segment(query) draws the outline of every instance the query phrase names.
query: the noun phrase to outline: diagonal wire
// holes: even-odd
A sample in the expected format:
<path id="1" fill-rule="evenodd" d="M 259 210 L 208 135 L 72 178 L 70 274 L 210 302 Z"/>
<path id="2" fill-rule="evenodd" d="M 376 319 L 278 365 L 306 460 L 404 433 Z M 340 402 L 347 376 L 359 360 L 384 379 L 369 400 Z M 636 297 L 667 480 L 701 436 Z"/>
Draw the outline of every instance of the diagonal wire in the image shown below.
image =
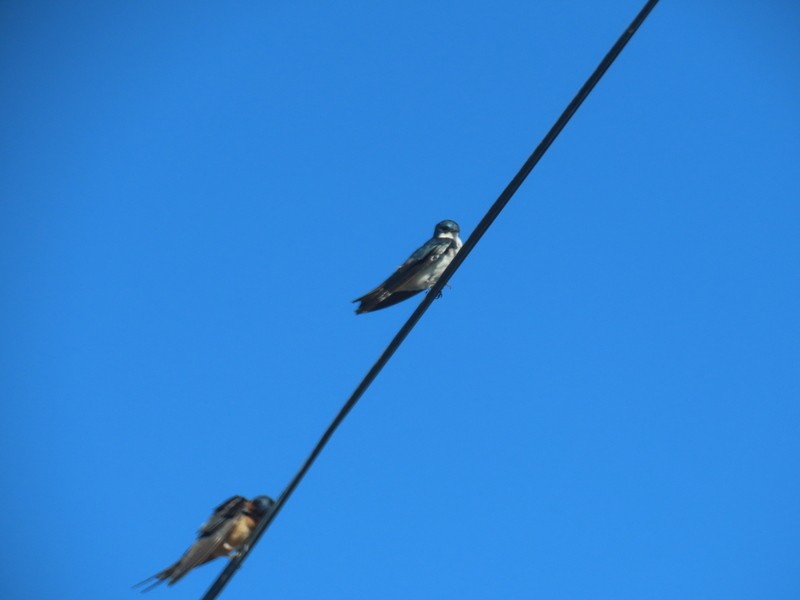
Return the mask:
<path id="1" fill-rule="evenodd" d="M 214 600 L 219 594 L 277 515 L 337 429 L 438 295 L 451 277 L 485 233 L 562 130 L 659 1 L 649 0 L 615 43 L 515 176 L 493 204 L 434 286 L 430 290 L 363 379 L 328 427 L 300 469 L 284 490 L 269 513 L 259 522 L 242 551 L 233 558 L 201 600 Z"/>

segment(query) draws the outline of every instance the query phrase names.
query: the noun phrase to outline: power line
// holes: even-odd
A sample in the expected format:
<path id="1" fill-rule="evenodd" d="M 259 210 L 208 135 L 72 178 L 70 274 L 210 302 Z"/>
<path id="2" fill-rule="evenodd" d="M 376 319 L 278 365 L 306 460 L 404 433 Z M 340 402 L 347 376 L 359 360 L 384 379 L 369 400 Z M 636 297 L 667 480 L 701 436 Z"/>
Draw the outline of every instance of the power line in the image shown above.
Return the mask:
<path id="1" fill-rule="evenodd" d="M 487 212 L 437 282 L 430 290 L 369 371 L 333 420 L 299 470 L 276 501 L 270 513 L 259 522 L 241 552 L 233 558 L 201 600 L 215 600 L 219 594 L 277 515 L 337 429 L 435 299 L 440 293 L 452 275 L 456 271 L 488 229 L 559 134 L 659 1 L 649 0 L 615 43 L 511 181 Z"/>

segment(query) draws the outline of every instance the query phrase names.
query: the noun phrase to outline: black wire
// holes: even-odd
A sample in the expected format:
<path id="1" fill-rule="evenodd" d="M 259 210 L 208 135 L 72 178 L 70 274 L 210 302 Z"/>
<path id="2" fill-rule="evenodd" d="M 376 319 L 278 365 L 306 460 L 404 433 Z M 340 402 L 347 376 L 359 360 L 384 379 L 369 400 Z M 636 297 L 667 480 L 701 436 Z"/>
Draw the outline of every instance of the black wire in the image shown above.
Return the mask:
<path id="1" fill-rule="evenodd" d="M 233 558 L 201 600 L 214 600 L 222 590 L 277 515 L 334 433 L 360 398 L 441 291 L 455 271 L 466 258 L 521 185 L 576 111 L 608 69 L 658 2 L 658 0 L 649 0 L 634 19 L 584 84 L 553 126 L 473 231 L 437 282 L 430 290 L 366 375 L 328 427 L 302 466 L 277 500 L 270 513 L 259 522 L 242 551 Z"/>

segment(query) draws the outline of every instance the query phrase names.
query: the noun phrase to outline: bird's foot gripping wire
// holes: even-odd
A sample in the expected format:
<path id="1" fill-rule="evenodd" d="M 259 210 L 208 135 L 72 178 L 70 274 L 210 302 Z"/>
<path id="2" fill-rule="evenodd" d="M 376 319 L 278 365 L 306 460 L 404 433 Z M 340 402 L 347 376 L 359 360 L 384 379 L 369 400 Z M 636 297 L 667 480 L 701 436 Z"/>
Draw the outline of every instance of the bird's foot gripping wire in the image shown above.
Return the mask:
<path id="1" fill-rule="evenodd" d="M 443 297 L 443 290 L 436 295 L 435 299 L 437 300 Z M 452 289 L 452 286 L 449 283 L 444 285 L 448 289 Z"/>

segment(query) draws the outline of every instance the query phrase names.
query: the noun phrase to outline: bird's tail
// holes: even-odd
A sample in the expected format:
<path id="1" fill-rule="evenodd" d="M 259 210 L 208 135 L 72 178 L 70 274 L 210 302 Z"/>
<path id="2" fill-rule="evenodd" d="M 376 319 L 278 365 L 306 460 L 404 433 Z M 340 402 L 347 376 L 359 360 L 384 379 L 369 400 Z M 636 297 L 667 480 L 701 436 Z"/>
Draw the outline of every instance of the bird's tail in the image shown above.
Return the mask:
<path id="1" fill-rule="evenodd" d="M 396 291 L 390 294 L 386 293 L 382 288 L 380 288 L 354 301 L 362 303 L 356 310 L 356 314 L 360 314 L 383 309 L 403 301 L 417 294 L 423 290 L 400 291 Z"/>
<path id="2" fill-rule="evenodd" d="M 382 295 L 384 295 L 384 290 L 380 287 L 352 301 L 354 302 L 360 302 L 360 305 L 356 308 L 355 313 L 360 314 L 375 310 L 379 303 Z"/>
<path id="3" fill-rule="evenodd" d="M 135 589 L 145 585 L 145 584 L 149 584 L 141 590 L 142 594 L 149 591 L 172 577 L 177 569 L 179 562 L 176 563 L 156 574 L 148 578 L 133 585 L 132 588 Z"/>

